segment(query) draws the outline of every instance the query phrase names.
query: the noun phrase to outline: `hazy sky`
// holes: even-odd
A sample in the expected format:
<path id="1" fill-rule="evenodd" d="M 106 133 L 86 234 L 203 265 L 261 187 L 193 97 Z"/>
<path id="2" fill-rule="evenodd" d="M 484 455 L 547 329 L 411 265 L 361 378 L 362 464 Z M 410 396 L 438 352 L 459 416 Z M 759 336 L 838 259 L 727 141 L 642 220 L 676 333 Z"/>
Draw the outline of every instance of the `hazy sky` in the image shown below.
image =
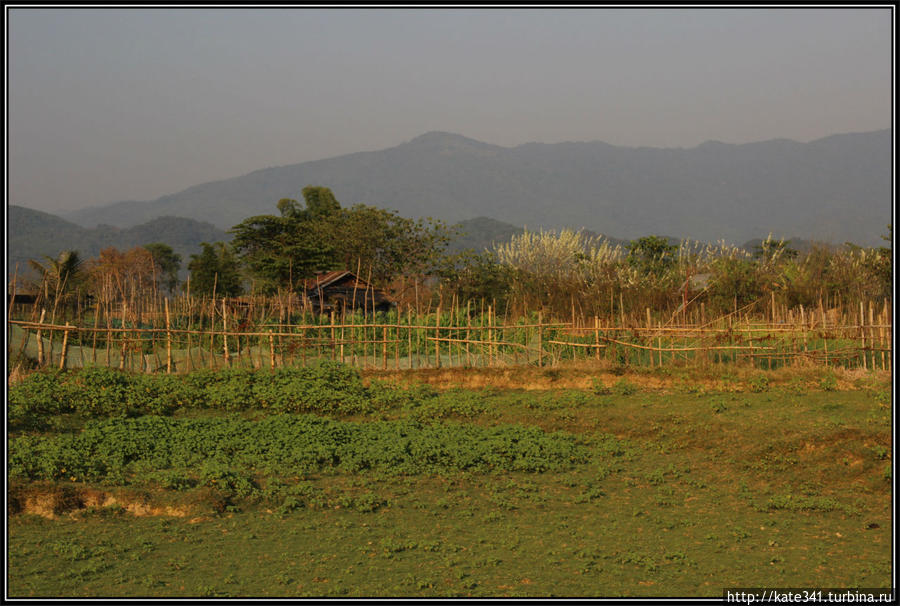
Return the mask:
<path id="1" fill-rule="evenodd" d="M 625 146 L 691 147 L 709 139 L 738 143 L 781 137 L 807 141 L 836 133 L 876 130 L 892 126 L 892 13 L 889 8 L 851 9 L 443 9 L 366 10 L 354 9 L 36 9 L 8 7 L 8 203 L 54 212 L 128 199 L 149 200 L 204 182 L 246 174 L 252 170 L 395 146 L 427 131 L 442 130 L 509 147 L 531 141 L 598 140 Z"/>

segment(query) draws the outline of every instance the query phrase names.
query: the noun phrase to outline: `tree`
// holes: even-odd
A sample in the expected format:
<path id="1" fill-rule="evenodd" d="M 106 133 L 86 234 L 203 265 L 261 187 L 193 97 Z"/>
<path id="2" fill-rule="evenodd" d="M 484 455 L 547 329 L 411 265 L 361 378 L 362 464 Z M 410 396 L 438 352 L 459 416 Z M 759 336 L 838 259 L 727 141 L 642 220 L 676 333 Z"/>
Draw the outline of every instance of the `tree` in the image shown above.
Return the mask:
<path id="1" fill-rule="evenodd" d="M 425 219 L 414 220 L 400 216 L 397 212 L 359 204 L 344 210 L 330 221 L 330 227 L 321 222 L 322 227 L 333 235 L 336 265 L 349 270 L 356 270 L 358 266 L 372 269 L 373 279 L 384 283 L 402 274 L 422 274 L 430 272 L 435 266 L 443 250 L 450 239 L 450 230 L 442 222 Z"/>
<path id="2" fill-rule="evenodd" d="M 249 218 L 232 228 L 233 246 L 255 281 L 255 289 L 264 292 L 301 288 L 305 279 L 322 270 L 337 269 L 357 270 L 360 266 L 371 272 L 374 280 L 382 284 L 401 274 L 425 272 L 433 266 L 449 237 L 446 227 L 440 222 L 407 219 L 392 211 L 361 205 L 346 209 L 341 207 L 329 188 L 309 186 L 302 190 L 307 205 L 302 210 L 295 200 L 285 198 L 276 203 L 281 216 L 263 215 Z"/>
<path id="3" fill-rule="evenodd" d="M 631 241 L 628 245 L 628 253 L 626 260 L 628 264 L 646 273 L 659 277 L 663 275 L 670 269 L 676 266 L 676 256 L 678 249 L 677 245 L 672 245 L 664 238 L 657 236 L 650 236 Z"/>
<path id="4" fill-rule="evenodd" d="M 80 285 L 82 262 L 76 250 L 65 250 L 60 253 L 56 259 L 48 256 L 44 256 L 44 263 L 33 260 L 29 261 L 29 265 L 40 274 L 41 286 L 45 299 L 55 303 L 63 300 L 71 293 L 77 290 Z"/>
<path id="5" fill-rule="evenodd" d="M 234 235 L 232 246 L 256 281 L 255 288 L 262 292 L 274 292 L 283 288 L 295 290 L 302 286 L 304 278 L 311 276 L 318 270 L 330 268 L 333 263 L 333 247 L 329 235 L 311 222 L 294 213 L 289 205 L 284 205 L 287 210 L 279 217 L 268 215 L 251 217 L 229 230 Z"/>
<path id="6" fill-rule="evenodd" d="M 149 252 L 158 271 L 157 280 L 159 285 L 163 286 L 168 292 L 173 293 L 178 283 L 178 272 L 181 266 L 181 259 L 180 255 L 176 254 L 170 246 L 163 243 L 154 243 L 143 246 Z"/>
<path id="7" fill-rule="evenodd" d="M 191 255 L 191 260 L 188 266 L 190 273 L 191 292 L 200 295 L 238 296 L 243 292 L 237 259 L 229 246 L 221 242 L 211 244 L 204 242 L 200 244 L 203 249 L 200 254 Z"/>
<path id="8" fill-rule="evenodd" d="M 302 190 L 302 194 L 306 203 L 306 212 L 311 219 L 333 216 L 340 211 L 341 207 L 330 188 L 325 187 L 307 186 Z"/>
<path id="9" fill-rule="evenodd" d="M 136 247 L 123 253 L 114 247 L 102 249 L 98 257 L 87 262 L 91 288 L 100 301 L 107 302 L 115 300 L 134 300 L 152 291 L 155 285 L 154 280 L 155 266 L 151 252 L 144 247 Z"/>

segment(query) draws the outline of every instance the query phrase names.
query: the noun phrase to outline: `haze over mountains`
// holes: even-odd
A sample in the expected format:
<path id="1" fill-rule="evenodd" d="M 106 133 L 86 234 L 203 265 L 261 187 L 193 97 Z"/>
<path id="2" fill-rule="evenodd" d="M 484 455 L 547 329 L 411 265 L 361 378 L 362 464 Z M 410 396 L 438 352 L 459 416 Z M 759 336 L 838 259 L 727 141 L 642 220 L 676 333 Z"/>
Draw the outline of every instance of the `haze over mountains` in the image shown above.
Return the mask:
<path id="1" fill-rule="evenodd" d="M 692 148 L 619 147 L 600 142 L 533 143 L 507 148 L 444 132 L 431 132 L 391 148 L 260 170 L 239 177 L 203 184 L 148 202 L 127 201 L 79 210 L 64 216 L 86 227 L 104 223 L 126 228 L 160 216 L 178 216 L 211 222 L 225 230 L 251 215 L 276 213 L 275 204 L 282 197 L 301 199 L 300 190 L 307 185 L 329 186 L 344 206 L 360 203 L 397 210 L 406 217 L 432 216 L 452 223 L 481 216 L 531 228 L 584 228 L 620 238 L 635 238 L 657 232 L 705 241 L 725 240 L 738 243 L 773 232 L 778 236 L 794 236 L 838 243 L 849 240 L 862 245 L 877 245 L 891 220 L 892 131 L 888 130 L 835 135 L 807 143 L 783 139 L 744 144 L 708 142 Z"/>

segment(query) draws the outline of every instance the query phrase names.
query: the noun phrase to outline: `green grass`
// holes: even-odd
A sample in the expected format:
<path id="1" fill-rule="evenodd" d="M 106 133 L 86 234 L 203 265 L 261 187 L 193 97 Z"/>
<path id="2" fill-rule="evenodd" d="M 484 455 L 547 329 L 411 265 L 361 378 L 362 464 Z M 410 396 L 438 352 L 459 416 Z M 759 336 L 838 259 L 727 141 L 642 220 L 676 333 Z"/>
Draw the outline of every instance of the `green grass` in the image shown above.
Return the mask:
<path id="1" fill-rule="evenodd" d="M 609 390 L 501 391 L 466 392 L 378 407 L 367 413 L 330 417 L 332 435 L 352 428 L 409 426 L 426 428 L 465 427 L 473 439 L 514 426 L 531 427 L 533 440 L 556 435 L 585 454 L 548 470 L 481 467 L 409 467 L 403 474 L 379 464 L 363 470 L 339 465 L 293 469 L 281 463 L 255 468 L 246 452 L 222 467 L 173 461 L 168 465 L 130 460 L 127 474 L 86 483 L 64 479 L 16 480 L 13 491 L 96 490 L 128 500 L 180 508 L 187 516 L 135 516 L 120 507 L 94 507 L 48 519 L 22 512 L 9 517 L 9 596 L 348 596 L 721 596 L 722 587 L 887 587 L 891 579 L 891 436 L 889 386 L 870 384 L 856 392 L 771 387 L 755 392 L 651 393 L 623 385 Z M 245 434 L 281 418 L 262 411 L 238 413 L 192 410 L 169 417 L 172 428 L 182 421 L 240 423 Z M 69 416 L 42 429 L 17 432 L 51 442 L 104 423 L 143 423 L 142 418 L 93 421 Z M 551 455 L 530 452 L 527 440 L 508 443 L 537 458 Z"/>

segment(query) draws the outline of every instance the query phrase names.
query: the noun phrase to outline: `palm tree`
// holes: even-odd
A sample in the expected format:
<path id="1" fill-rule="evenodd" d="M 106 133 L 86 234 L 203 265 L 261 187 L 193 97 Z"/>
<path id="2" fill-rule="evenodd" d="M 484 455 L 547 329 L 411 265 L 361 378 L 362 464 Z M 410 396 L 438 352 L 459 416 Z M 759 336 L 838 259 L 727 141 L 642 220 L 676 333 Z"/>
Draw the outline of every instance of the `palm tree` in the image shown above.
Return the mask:
<path id="1" fill-rule="evenodd" d="M 45 299 L 54 303 L 54 307 L 72 291 L 77 288 L 80 276 L 79 274 L 82 263 L 77 251 L 65 250 L 55 259 L 45 255 L 45 264 L 34 260 L 29 261 L 30 266 L 41 275 L 41 287 Z"/>

